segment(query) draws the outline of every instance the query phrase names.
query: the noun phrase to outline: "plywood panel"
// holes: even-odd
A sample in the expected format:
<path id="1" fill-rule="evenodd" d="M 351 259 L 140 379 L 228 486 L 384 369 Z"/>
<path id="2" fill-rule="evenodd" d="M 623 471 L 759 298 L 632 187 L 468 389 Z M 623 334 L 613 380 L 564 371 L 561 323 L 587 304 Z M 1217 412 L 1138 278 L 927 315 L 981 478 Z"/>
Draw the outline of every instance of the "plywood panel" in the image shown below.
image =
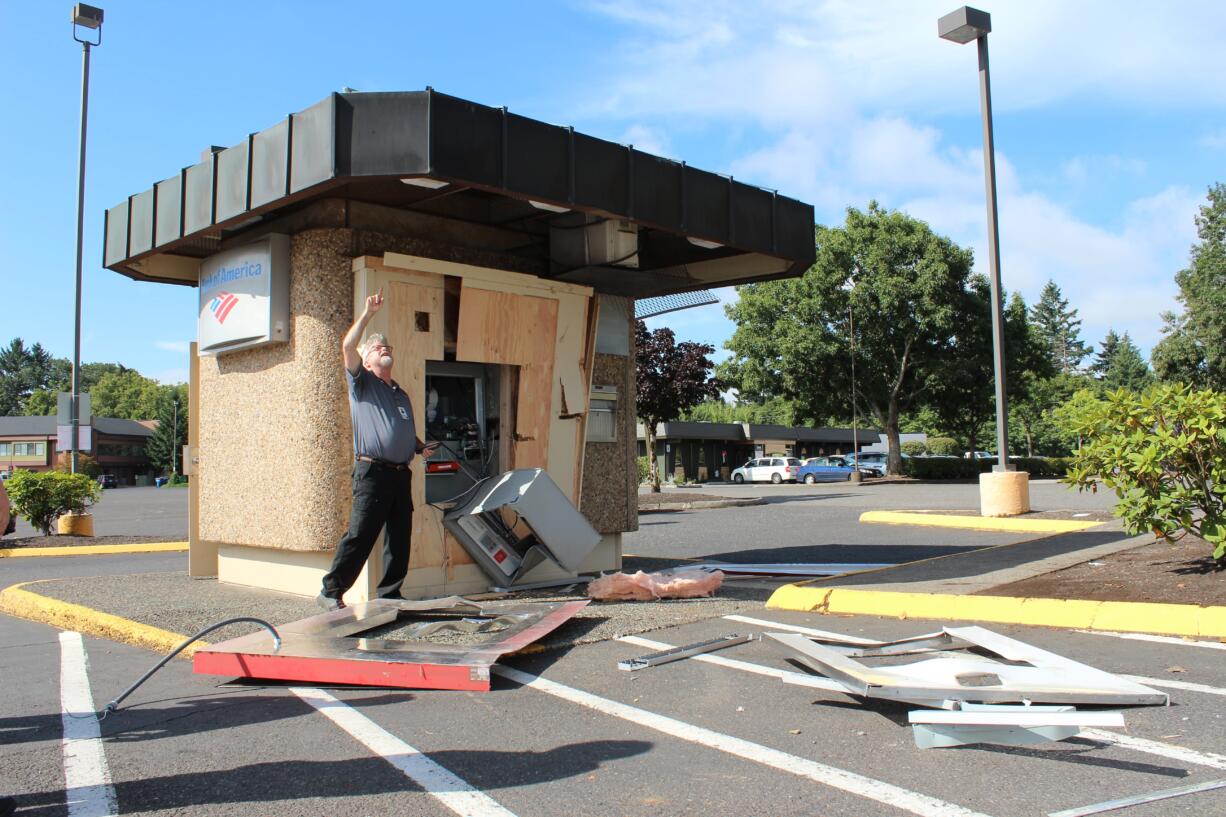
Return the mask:
<path id="1" fill-rule="evenodd" d="M 554 379 L 559 303 L 555 299 L 493 291 L 470 285 L 466 281 L 461 293 L 459 328 L 457 334 L 457 360 L 505 364 L 519 366 L 519 386 L 516 404 L 514 457 L 515 467 L 549 467 L 549 439 L 551 419 L 554 415 Z"/>
<path id="2" fill-rule="evenodd" d="M 471 286 L 466 281 L 461 293 L 459 326 L 457 332 L 457 360 L 521 365 L 553 363 L 558 317 L 558 301 L 550 298 L 493 291 Z"/>

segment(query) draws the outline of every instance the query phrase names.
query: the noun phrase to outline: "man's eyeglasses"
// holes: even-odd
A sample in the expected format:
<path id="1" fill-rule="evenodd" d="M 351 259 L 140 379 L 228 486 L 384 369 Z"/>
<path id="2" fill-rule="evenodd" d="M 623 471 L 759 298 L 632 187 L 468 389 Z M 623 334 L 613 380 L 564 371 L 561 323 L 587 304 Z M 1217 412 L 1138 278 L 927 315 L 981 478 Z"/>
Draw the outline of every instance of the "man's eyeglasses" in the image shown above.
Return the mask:
<path id="1" fill-rule="evenodd" d="M 393 347 L 386 345 L 376 345 L 370 347 L 367 351 L 368 354 L 373 351 L 385 351 L 389 353 L 393 352 Z"/>

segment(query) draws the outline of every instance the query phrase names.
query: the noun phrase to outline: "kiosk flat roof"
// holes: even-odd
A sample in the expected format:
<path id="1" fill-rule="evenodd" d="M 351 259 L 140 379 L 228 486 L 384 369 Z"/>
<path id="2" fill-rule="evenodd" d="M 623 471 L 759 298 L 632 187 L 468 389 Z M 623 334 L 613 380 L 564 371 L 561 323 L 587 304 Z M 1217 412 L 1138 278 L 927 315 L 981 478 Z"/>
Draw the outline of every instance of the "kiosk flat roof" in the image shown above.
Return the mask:
<path id="1" fill-rule="evenodd" d="M 595 137 L 426 89 L 413 92 L 334 93 L 316 104 L 133 195 L 105 211 L 104 266 L 135 279 L 196 286 L 198 261 L 257 232 L 272 220 L 325 198 L 379 205 L 499 235 L 504 251 L 538 265 L 540 275 L 592 286 L 599 291 L 636 298 L 802 274 L 815 257 L 813 206 L 765 189 Z M 550 228 L 579 226 L 595 217 L 633 222 L 639 227 L 638 268 L 602 264 L 568 269 L 550 258 Z"/>

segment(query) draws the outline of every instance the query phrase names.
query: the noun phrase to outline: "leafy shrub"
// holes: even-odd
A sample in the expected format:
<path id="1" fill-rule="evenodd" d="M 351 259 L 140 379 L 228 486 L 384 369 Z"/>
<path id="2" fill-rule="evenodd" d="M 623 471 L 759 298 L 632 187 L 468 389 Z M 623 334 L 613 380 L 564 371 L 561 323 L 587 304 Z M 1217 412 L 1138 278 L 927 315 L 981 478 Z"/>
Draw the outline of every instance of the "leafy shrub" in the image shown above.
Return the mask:
<path id="1" fill-rule="evenodd" d="M 1215 560 L 1226 560 L 1226 394 L 1166 383 L 1138 393 L 1122 389 L 1104 395 L 1101 399 L 1085 402 L 1071 418 L 1071 431 L 1083 440 L 1064 482 L 1096 492 L 1099 482 L 1114 491 L 1119 499 L 1115 511 L 1131 534 L 1149 531 L 1171 542 L 1191 533 L 1205 539 L 1212 547 Z"/>
<path id="2" fill-rule="evenodd" d="M 903 474 L 918 479 L 976 479 L 981 471 L 990 470 L 990 464 L 986 467 L 982 467 L 983 461 L 943 457 L 913 457 L 903 460 Z"/>
<path id="3" fill-rule="evenodd" d="M 919 479 L 977 479 L 979 474 L 991 471 L 996 464 L 996 459 L 973 459 L 938 457 L 913 457 L 903 461 L 903 470 L 905 475 Z M 1029 472 L 1030 478 L 1044 478 L 1063 477 L 1072 461 L 1068 458 L 1035 458 L 1011 458 L 1010 463 L 1018 470 Z"/>
<path id="4" fill-rule="evenodd" d="M 95 480 L 84 473 L 68 474 L 53 471 L 37 473 L 19 469 L 7 482 L 6 486 L 14 512 L 24 517 L 45 536 L 50 534 L 51 526 L 59 516 L 69 512 L 80 512 L 97 501 L 101 494 L 101 488 Z"/>
<path id="5" fill-rule="evenodd" d="M 95 458 L 87 454 L 78 453 L 78 472 L 96 478 L 101 474 L 101 468 Z M 55 465 L 54 470 L 61 473 L 71 473 L 71 452 L 65 452 L 58 455 Z"/>
<path id="6" fill-rule="evenodd" d="M 920 441 L 909 441 L 901 443 L 900 447 L 901 453 L 910 457 L 915 457 L 923 455 L 927 453 L 927 447 L 925 443 Z"/>
<path id="7" fill-rule="evenodd" d="M 650 459 L 646 456 L 641 456 L 637 458 L 638 480 L 640 484 L 647 482 L 650 477 Z"/>
<path id="8" fill-rule="evenodd" d="M 927 450 L 929 454 L 940 456 L 960 456 L 962 452 L 962 448 L 955 439 L 948 437 L 933 437 L 928 439 L 927 444 Z"/>

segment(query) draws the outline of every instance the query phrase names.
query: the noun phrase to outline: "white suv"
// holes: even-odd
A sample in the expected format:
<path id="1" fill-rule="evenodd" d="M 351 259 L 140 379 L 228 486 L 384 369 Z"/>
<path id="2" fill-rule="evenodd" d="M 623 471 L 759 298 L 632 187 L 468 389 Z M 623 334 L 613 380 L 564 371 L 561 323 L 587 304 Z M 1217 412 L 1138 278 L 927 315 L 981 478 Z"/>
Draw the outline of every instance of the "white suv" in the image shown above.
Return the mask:
<path id="1" fill-rule="evenodd" d="M 738 483 L 761 481 L 769 481 L 776 484 L 784 482 L 796 482 L 799 469 L 801 464 L 799 459 L 792 457 L 764 457 L 750 460 L 742 466 L 734 470 L 731 475 L 732 481 Z"/>

